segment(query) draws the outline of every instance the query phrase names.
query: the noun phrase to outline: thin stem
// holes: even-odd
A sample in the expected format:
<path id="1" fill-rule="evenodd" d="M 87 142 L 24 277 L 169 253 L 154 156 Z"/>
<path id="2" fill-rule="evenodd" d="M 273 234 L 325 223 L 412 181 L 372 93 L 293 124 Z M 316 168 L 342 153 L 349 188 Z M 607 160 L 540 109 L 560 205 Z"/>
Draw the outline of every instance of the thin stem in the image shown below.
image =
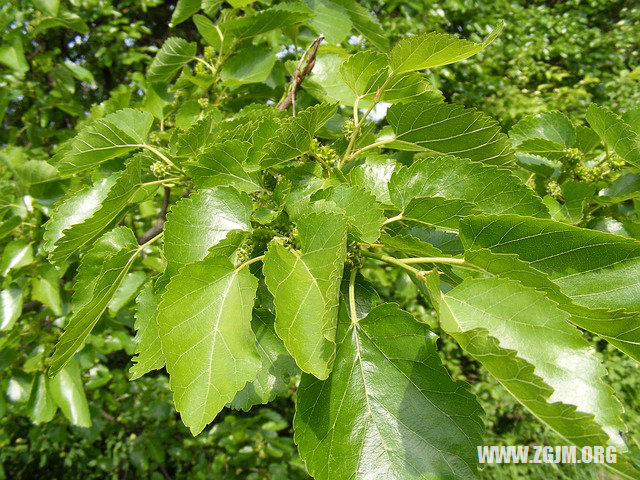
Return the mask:
<path id="1" fill-rule="evenodd" d="M 371 252 L 361 251 L 362 256 L 379 260 L 402 268 L 414 274 L 420 279 L 424 279 L 424 273 L 420 270 L 410 266 L 403 261 L 403 259 L 399 259 L 386 255 L 378 254 Z"/>
<path id="2" fill-rule="evenodd" d="M 351 323 L 357 323 L 358 321 L 357 315 L 357 311 L 355 299 L 355 281 L 357 273 L 357 269 L 355 268 L 351 270 L 349 282 L 349 287 L 348 292 L 351 317 Z"/>
<path id="3" fill-rule="evenodd" d="M 154 146 L 147 144 L 142 144 L 140 145 L 155 154 L 169 165 L 179 171 L 181 171 L 172 161 L 156 148 Z"/>
<path id="4" fill-rule="evenodd" d="M 138 252 L 140 252 L 143 250 L 148 246 L 163 236 L 164 232 L 165 231 L 160 231 L 159 233 L 138 247 Z"/>
<path id="5" fill-rule="evenodd" d="M 213 76 L 216 76 L 217 74 L 217 69 L 212 65 L 203 59 L 199 57 L 195 57 L 194 55 L 193 59 L 205 65 L 211 71 Z"/>
<path id="6" fill-rule="evenodd" d="M 376 259 L 390 264 L 398 266 L 416 275 L 417 278 L 424 281 L 425 279 L 425 272 L 411 266 L 411 264 L 424 263 L 446 264 L 459 266 L 481 272 L 486 273 L 483 269 L 466 263 L 465 259 L 452 257 L 425 257 L 403 258 L 401 259 L 382 254 L 378 254 L 366 251 L 361 251 L 361 254 L 365 257 Z"/>
<path id="7" fill-rule="evenodd" d="M 220 38 L 220 48 L 218 54 L 218 67 L 222 62 L 222 55 L 224 44 L 224 36 L 221 30 L 217 24 L 216 23 L 215 28 Z"/>
<path id="8" fill-rule="evenodd" d="M 363 152 L 371 149 L 379 147 L 392 142 L 396 140 L 395 137 L 390 137 L 368 145 L 352 152 L 348 160 L 350 160 L 354 158 Z"/>
<path id="9" fill-rule="evenodd" d="M 354 125 L 358 125 L 359 123 L 359 115 L 358 106 L 360 97 L 358 95 L 355 99 L 353 107 L 353 117 Z"/>
<path id="10" fill-rule="evenodd" d="M 323 159 L 318 155 L 317 154 L 312 152 L 312 156 L 326 169 L 329 174 L 331 174 L 332 170 L 331 166 Z"/>
<path id="11" fill-rule="evenodd" d="M 380 248 L 385 247 L 385 245 L 376 243 L 372 243 L 358 242 L 357 245 L 361 247 L 370 248 Z"/>
<path id="12" fill-rule="evenodd" d="M 338 163 L 337 168 L 341 169 L 347 161 L 353 158 L 351 154 L 362 125 L 375 106 L 378 102 L 384 90 L 391 80 L 393 79 L 394 75 L 390 75 L 385 81 L 377 90 L 371 105 L 360 120 L 358 116 L 357 107 L 360 97 L 357 97 L 354 105 L 354 128 L 347 148 L 340 162 Z M 360 149 L 361 152 L 364 149 Z"/>
<path id="13" fill-rule="evenodd" d="M 140 184 L 143 186 L 148 186 L 160 184 L 175 182 L 180 180 L 180 177 L 171 177 L 173 178 L 168 178 L 162 179 L 155 181 L 147 182 Z"/>
<path id="14" fill-rule="evenodd" d="M 402 214 L 399 214 L 395 216 L 387 219 L 383 222 L 383 225 L 386 225 L 397 221 L 401 221 L 404 218 Z"/>
<path id="15" fill-rule="evenodd" d="M 407 258 L 401 260 L 406 264 L 427 263 L 436 263 L 456 265 L 466 265 L 466 260 L 462 258 L 446 257 L 415 257 L 411 258 Z"/>
<path id="16" fill-rule="evenodd" d="M 260 256 L 252 258 L 243 263 L 239 266 L 236 268 L 235 273 L 239 272 L 243 269 L 254 263 L 256 263 L 263 260 L 265 256 L 266 255 L 260 255 Z"/>

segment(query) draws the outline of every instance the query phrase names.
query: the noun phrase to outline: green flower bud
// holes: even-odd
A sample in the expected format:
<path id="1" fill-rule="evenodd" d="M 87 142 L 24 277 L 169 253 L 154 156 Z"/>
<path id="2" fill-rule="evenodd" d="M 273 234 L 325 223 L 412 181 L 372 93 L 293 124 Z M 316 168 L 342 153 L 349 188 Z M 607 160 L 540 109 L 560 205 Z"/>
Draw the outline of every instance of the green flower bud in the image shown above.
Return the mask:
<path id="1" fill-rule="evenodd" d="M 557 182 L 552 180 L 553 181 L 549 181 L 546 187 L 547 193 L 552 197 L 556 199 L 558 199 L 562 197 L 562 191 L 560 186 Z"/>

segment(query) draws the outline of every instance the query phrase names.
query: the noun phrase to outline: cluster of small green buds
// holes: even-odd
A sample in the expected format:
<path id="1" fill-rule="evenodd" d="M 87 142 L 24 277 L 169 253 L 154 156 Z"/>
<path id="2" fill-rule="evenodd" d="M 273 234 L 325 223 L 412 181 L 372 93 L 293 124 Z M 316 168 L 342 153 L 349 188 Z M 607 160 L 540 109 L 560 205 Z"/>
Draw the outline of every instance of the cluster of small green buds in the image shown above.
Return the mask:
<path id="1" fill-rule="evenodd" d="M 215 56 L 215 49 L 211 46 L 206 46 L 204 49 L 204 58 L 207 62 L 211 62 L 214 60 Z"/>
<path id="2" fill-rule="evenodd" d="M 536 178 L 535 174 L 532 174 L 527 180 L 525 183 L 526 186 L 535 192 L 536 190 Z"/>
<path id="3" fill-rule="evenodd" d="M 209 104 L 209 98 L 205 97 L 203 97 L 199 99 L 198 100 L 199 105 L 203 108 L 206 108 Z"/>
<path id="4" fill-rule="evenodd" d="M 297 228 L 296 226 L 292 226 L 292 227 L 289 232 L 289 237 L 288 235 L 289 242 L 294 249 L 300 250 L 301 248 L 301 244 Z"/>
<path id="5" fill-rule="evenodd" d="M 236 264 L 240 265 L 250 259 L 254 249 L 254 242 L 252 238 L 246 238 L 239 247 L 235 254 L 236 258 Z"/>
<path id="6" fill-rule="evenodd" d="M 323 161 L 330 165 L 334 163 L 337 156 L 335 150 L 328 145 L 324 145 L 319 142 L 315 137 L 312 141 L 311 150 L 315 156 L 319 157 Z"/>
<path id="7" fill-rule="evenodd" d="M 265 190 L 260 190 L 251 194 L 252 199 L 255 204 L 260 207 L 270 206 L 272 199 L 272 192 Z"/>
<path id="8" fill-rule="evenodd" d="M 608 162 L 603 163 L 603 164 L 592 167 L 587 173 L 585 177 L 585 181 L 593 183 L 596 183 L 600 181 L 609 181 L 612 171 Z"/>
<path id="9" fill-rule="evenodd" d="M 608 162 L 612 169 L 613 170 L 618 170 L 624 167 L 625 165 L 625 161 L 620 157 L 618 155 L 612 154 L 610 157 Z"/>
<path id="10" fill-rule="evenodd" d="M 548 194 L 555 199 L 559 199 L 562 198 L 562 191 L 560 186 L 556 181 L 552 180 L 547 183 L 546 189 Z"/>
<path id="11" fill-rule="evenodd" d="M 195 74 L 198 75 L 205 75 L 207 72 L 206 66 L 203 63 L 199 62 L 198 62 L 195 67 Z"/>
<path id="12" fill-rule="evenodd" d="M 159 136 L 158 132 L 151 132 L 149 136 L 149 138 L 152 142 L 157 143 L 158 143 L 161 141 L 160 134 Z"/>
<path id="13" fill-rule="evenodd" d="M 355 243 L 348 246 L 346 264 L 353 269 L 361 269 L 364 263 L 364 259 L 361 254 L 359 249 Z"/>
<path id="14" fill-rule="evenodd" d="M 353 120 L 349 119 L 349 120 L 345 121 L 344 126 L 343 124 L 342 131 L 343 131 L 346 138 L 351 138 L 354 132 L 355 126 Z"/>
<path id="15" fill-rule="evenodd" d="M 158 178 L 162 178 L 166 177 L 170 175 L 170 169 L 167 164 L 159 160 L 151 165 L 150 169 L 154 176 Z"/>
<path id="16" fill-rule="evenodd" d="M 584 155 L 580 149 L 576 148 L 566 148 L 563 150 L 564 158 L 564 163 L 568 165 L 576 165 L 584 161 Z"/>

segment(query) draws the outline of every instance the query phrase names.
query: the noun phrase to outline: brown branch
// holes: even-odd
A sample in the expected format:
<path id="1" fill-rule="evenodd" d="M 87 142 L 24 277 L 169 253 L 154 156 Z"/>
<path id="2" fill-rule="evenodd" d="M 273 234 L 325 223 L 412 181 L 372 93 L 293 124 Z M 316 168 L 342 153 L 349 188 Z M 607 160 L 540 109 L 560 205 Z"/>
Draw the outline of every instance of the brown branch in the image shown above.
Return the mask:
<path id="1" fill-rule="evenodd" d="M 22 309 L 22 314 L 28 313 L 34 311 L 41 309 L 44 305 L 40 302 L 35 300 L 31 300 L 23 304 Z"/>
<path id="2" fill-rule="evenodd" d="M 171 189 L 168 187 L 164 187 L 164 195 L 160 212 L 157 220 L 154 225 L 145 232 L 142 235 L 138 240 L 138 244 L 142 245 L 146 243 L 158 235 L 163 231 L 164 224 L 166 220 L 166 216 L 169 204 Z"/>
<path id="3" fill-rule="evenodd" d="M 285 99 L 276 107 L 280 110 L 286 110 L 293 104 L 293 113 L 295 116 L 295 97 L 298 89 L 303 80 L 310 74 L 315 64 L 317 51 L 321 43 L 324 39 L 324 35 L 320 35 L 309 45 L 303 54 L 297 67 L 293 73 L 289 92 Z M 302 67 L 306 58 L 306 63 L 303 70 Z"/>

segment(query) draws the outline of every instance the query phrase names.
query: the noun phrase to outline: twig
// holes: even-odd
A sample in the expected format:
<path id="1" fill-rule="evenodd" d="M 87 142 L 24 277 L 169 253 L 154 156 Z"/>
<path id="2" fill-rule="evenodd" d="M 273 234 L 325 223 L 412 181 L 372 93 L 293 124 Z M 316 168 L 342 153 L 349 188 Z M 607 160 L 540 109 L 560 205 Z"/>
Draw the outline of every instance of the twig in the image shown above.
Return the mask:
<path id="1" fill-rule="evenodd" d="M 44 305 L 40 302 L 35 300 L 31 300 L 23 304 L 22 309 L 22 314 L 27 313 L 33 311 L 38 310 Z"/>
<path id="2" fill-rule="evenodd" d="M 164 195 L 160 212 L 157 220 L 153 226 L 145 232 L 143 234 L 138 240 L 138 244 L 142 245 L 146 243 L 158 235 L 163 231 L 164 224 L 166 220 L 166 216 L 169 204 L 171 189 L 168 187 L 164 187 Z"/>
<path id="3" fill-rule="evenodd" d="M 295 96 L 299 87 L 302 82 L 311 72 L 315 64 L 317 51 L 320 44 L 324 39 L 324 35 L 320 35 L 310 44 L 304 52 L 297 67 L 293 73 L 292 81 L 288 95 L 285 98 L 277 107 L 280 110 L 286 110 L 293 104 L 293 113 L 295 116 Z M 306 63 L 303 70 L 301 72 L 302 65 L 306 58 Z"/>

